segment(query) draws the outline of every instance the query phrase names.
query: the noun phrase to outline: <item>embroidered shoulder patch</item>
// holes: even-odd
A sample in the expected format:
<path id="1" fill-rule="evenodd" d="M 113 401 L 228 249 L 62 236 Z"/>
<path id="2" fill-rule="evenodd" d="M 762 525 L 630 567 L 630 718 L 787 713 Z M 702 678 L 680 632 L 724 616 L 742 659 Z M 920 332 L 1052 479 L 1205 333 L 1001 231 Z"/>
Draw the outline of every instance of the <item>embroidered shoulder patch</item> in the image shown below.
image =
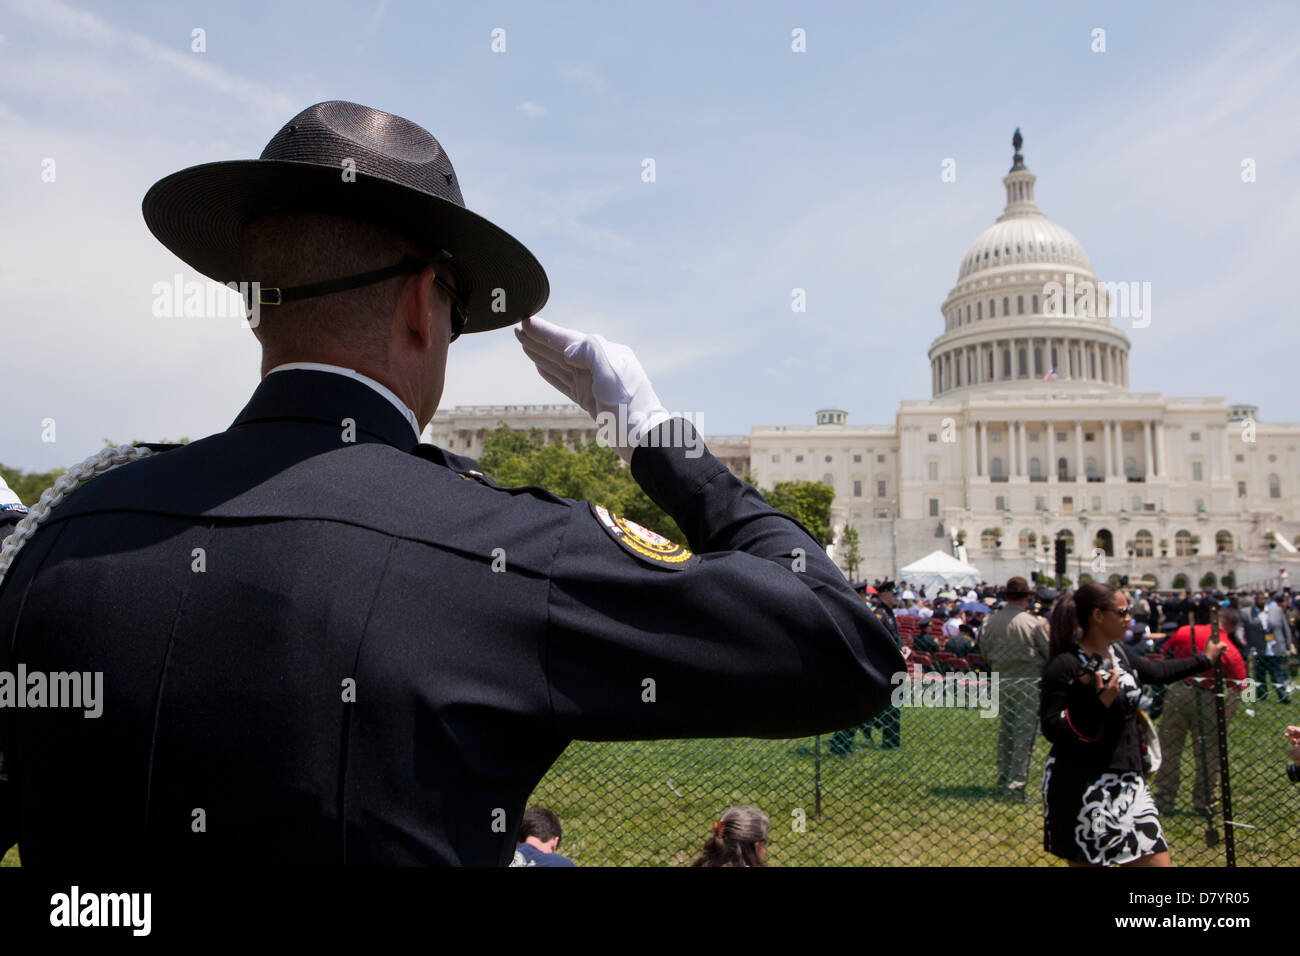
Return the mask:
<path id="1" fill-rule="evenodd" d="M 699 561 L 699 557 L 684 547 L 620 515 L 614 514 L 604 507 L 588 502 L 597 521 L 610 537 L 624 549 L 645 562 L 669 569 L 679 570 Z"/>

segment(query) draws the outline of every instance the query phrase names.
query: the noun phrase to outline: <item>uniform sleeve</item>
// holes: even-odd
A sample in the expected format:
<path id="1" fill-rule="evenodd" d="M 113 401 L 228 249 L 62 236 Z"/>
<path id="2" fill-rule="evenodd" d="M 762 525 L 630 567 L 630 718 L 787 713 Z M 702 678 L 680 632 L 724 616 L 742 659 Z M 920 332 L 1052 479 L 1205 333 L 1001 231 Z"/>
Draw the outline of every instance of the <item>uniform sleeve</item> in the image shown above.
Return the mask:
<path id="1" fill-rule="evenodd" d="M 638 447 L 632 459 L 632 474 L 649 495 L 678 522 L 696 556 L 673 565 L 630 553 L 587 511 L 574 507 L 552 567 L 545 660 L 557 733 L 573 739 L 606 740 L 717 736 L 792 737 L 843 729 L 866 721 L 888 705 L 893 677 L 906 667 L 889 634 L 799 522 L 772 509 L 753 488 L 736 478 L 709 453 L 684 419 L 671 419 L 654 431 L 660 447 Z M 668 428 L 679 428 L 678 447 L 669 447 Z"/>
<path id="2" fill-rule="evenodd" d="M 1097 742 L 1102 736 L 1107 707 L 1100 701 L 1095 690 L 1077 679 L 1077 666 L 1068 655 L 1060 654 L 1051 660 L 1043 671 L 1040 719 L 1044 736 L 1053 744 L 1068 741 L 1087 743 Z"/>
<path id="3" fill-rule="evenodd" d="M 1144 684 L 1166 684 L 1201 673 L 1211 666 L 1207 657 L 1203 654 L 1172 660 L 1152 660 L 1130 653 L 1126 647 L 1123 652 L 1127 655 L 1128 660 Z"/>

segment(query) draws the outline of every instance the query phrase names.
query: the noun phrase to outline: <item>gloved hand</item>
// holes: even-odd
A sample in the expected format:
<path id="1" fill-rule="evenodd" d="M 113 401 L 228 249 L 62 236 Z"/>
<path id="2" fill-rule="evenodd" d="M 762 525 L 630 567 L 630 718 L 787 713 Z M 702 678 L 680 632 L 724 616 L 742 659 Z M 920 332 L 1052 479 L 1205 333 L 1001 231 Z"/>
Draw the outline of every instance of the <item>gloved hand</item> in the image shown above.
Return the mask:
<path id="1" fill-rule="evenodd" d="M 601 428 L 598 432 L 599 439 L 609 438 L 611 445 L 629 465 L 633 451 L 648 432 L 670 416 L 661 403 L 636 356 L 628 346 L 608 342 L 602 335 L 577 332 L 534 317 L 522 322 L 515 333 L 525 352 L 534 362 L 541 376 L 589 413 Z"/>

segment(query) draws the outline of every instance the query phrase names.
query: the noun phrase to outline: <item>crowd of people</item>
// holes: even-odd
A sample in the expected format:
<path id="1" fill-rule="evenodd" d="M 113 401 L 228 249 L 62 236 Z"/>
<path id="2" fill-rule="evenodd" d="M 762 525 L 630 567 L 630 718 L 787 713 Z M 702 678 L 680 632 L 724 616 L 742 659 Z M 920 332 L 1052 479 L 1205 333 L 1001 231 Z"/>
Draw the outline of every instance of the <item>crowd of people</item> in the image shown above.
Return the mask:
<path id="1" fill-rule="evenodd" d="M 1040 731 L 1053 744 L 1043 776 L 1045 850 L 1078 865 L 1169 865 L 1170 858 L 1158 817 L 1174 811 L 1181 784 L 1184 750 L 1190 745 L 1193 765 L 1191 811 L 1212 821 L 1218 810 L 1219 754 L 1214 663 L 1222 664 L 1224 721 L 1243 704 L 1290 703 L 1300 611 L 1289 587 L 1275 592 L 1247 590 L 1152 591 L 1091 582 L 1064 594 L 1014 576 L 1000 589 L 985 581 L 973 587 L 926 593 L 913 583 L 882 580 L 856 585 L 912 665 L 938 671 L 992 671 L 1001 680 L 996 789 L 999 798 L 1026 800 L 1034 745 Z M 828 750 L 833 756 L 851 755 L 858 731 L 871 743 L 873 730 L 882 729 L 882 750 L 901 746 L 899 711 L 892 706 L 872 721 L 833 735 Z"/>

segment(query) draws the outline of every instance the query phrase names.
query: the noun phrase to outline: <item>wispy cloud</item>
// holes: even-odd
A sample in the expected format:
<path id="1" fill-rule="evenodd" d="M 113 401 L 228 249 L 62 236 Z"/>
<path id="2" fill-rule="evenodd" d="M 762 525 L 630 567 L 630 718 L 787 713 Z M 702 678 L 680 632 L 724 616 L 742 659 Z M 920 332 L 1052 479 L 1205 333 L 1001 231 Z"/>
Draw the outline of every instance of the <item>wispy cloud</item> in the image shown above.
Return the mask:
<path id="1" fill-rule="evenodd" d="M 516 110 L 532 117 L 539 117 L 548 114 L 548 109 L 531 101 L 525 101 L 517 105 Z"/>
<path id="2" fill-rule="evenodd" d="M 211 63 L 204 53 L 192 52 L 188 46 L 182 49 L 161 44 L 142 34 L 112 25 L 91 12 L 57 0 L 5 0 L 3 7 L 34 24 L 47 29 L 69 40 L 87 43 L 111 52 L 129 52 L 153 64 L 170 68 L 175 79 L 183 79 L 256 110 L 277 115 L 292 115 L 302 105 L 293 98 L 260 83 L 229 72 Z M 95 86 L 89 85 L 83 88 L 93 90 Z"/>

